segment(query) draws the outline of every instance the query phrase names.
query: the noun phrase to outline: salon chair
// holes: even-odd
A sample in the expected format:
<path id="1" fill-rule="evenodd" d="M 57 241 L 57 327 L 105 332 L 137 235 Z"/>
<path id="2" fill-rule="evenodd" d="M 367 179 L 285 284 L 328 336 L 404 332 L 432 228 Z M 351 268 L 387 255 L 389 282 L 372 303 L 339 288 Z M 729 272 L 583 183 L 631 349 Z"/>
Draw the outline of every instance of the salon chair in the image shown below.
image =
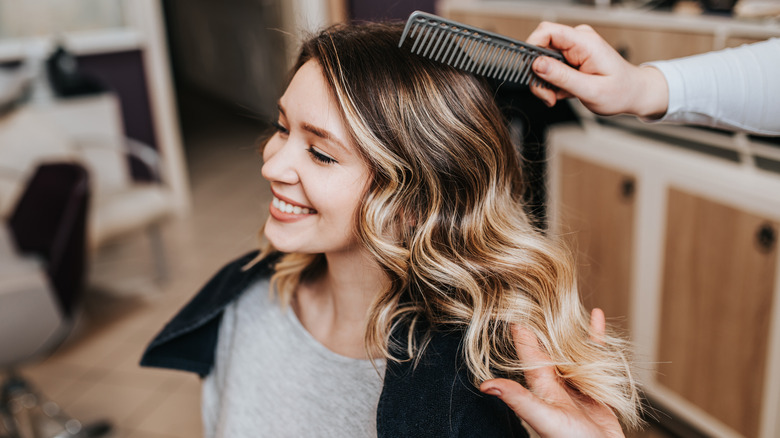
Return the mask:
<path id="1" fill-rule="evenodd" d="M 78 421 L 66 416 L 55 403 L 44 398 L 33 386 L 14 371 L 15 366 L 49 355 L 64 339 L 73 325 L 84 282 L 86 262 L 86 222 L 89 197 L 88 174 L 81 165 L 69 163 L 40 164 L 33 175 L 6 224 L 0 224 L 0 276 L 3 280 L 0 284 L 0 368 L 7 376 L 0 387 L 0 437 L 21 438 L 81 438 L 101 436 L 111 430 L 106 423 L 83 427 Z"/>
<path id="2" fill-rule="evenodd" d="M 161 225 L 175 213 L 174 196 L 163 171 L 162 158 L 153 147 L 125 136 L 119 100 L 113 94 L 106 93 L 98 95 L 57 100 L 48 105 L 24 105 L 0 119 L 0 217 L 9 217 L 24 188 L 25 181 L 39 162 L 67 161 L 81 163 L 88 170 L 91 197 L 87 225 L 87 263 L 98 261 L 94 258 L 100 248 L 131 235 L 142 233 L 148 236 L 157 280 L 165 280 L 168 275 L 164 243 L 160 230 Z"/>

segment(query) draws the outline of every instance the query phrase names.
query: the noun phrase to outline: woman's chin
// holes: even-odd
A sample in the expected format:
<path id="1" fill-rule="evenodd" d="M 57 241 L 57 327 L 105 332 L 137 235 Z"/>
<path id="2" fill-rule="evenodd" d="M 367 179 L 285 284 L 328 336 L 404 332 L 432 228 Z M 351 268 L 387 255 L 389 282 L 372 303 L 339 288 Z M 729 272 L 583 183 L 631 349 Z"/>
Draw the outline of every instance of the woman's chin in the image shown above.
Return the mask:
<path id="1" fill-rule="evenodd" d="M 267 241 L 277 250 L 281 252 L 287 253 L 292 252 L 290 243 L 285 239 L 281 238 L 280 234 L 278 230 L 274 230 L 274 225 L 272 222 L 273 218 L 269 218 L 264 227 L 263 233 Z"/>
<path id="2" fill-rule="evenodd" d="M 275 225 L 269 219 L 264 228 L 264 234 L 267 241 L 278 251 L 284 253 L 309 253 L 313 251 L 307 249 L 308 245 L 301 241 L 299 233 L 295 235 L 290 235 L 289 233 L 283 232 L 275 228 Z"/>

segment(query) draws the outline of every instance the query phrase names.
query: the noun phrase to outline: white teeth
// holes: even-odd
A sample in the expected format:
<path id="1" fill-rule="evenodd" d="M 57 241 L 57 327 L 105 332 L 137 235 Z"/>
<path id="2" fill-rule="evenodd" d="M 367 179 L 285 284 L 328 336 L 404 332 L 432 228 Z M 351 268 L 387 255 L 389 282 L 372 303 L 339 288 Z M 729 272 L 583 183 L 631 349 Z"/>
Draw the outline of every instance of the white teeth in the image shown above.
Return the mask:
<path id="1" fill-rule="evenodd" d="M 272 205 L 279 210 L 286 213 L 299 214 L 312 214 L 317 212 L 313 209 L 310 209 L 305 207 L 295 206 L 291 204 L 285 202 L 275 197 L 274 197 L 272 201 Z"/>

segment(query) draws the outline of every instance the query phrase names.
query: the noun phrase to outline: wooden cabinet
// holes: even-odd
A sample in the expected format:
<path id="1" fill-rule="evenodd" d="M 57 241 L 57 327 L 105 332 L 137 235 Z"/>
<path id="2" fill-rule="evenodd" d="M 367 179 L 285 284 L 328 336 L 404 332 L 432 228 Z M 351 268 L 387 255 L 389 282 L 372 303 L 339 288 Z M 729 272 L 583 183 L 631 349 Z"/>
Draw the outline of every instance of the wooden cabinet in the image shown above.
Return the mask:
<path id="1" fill-rule="evenodd" d="M 635 179 L 632 175 L 572 156 L 561 155 L 560 181 L 561 225 L 565 228 L 561 234 L 575 254 L 578 267 L 578 287 L 586 308 L 600 307 L 613 324 L 627 331 L 631 312 L 630 293 L 632 268 L 630 263 L 633 246 L 634 201 Z"/>
<path id="2" fill-rule="evenodd" d="M 683 147 L 686 142 L 665 134 L 666 127 L 648 126 L 654 135 L 608 126 L 559 127 L 551 131 L 549 141 L 551 234 L 572 243 L 578 253 L 585 304 L 603 306 L 610 316 L 626 315 L 625 325 L 636 347 L 637 363 L 647 394 L 661 407 L 681 417 L 709 435 L 735 437 L 780 437 L 780 278 L 777 238 L 780 231 L 780 173 L 761 171 L 745 163 L 712 156 Z M 780 150 L 765 149 L 770 156 L 761 158 L 780 162 Z"/>
<path id="3" fill-rule="evenodd" d="M 768 342 L 777 268 L 777 247 L 775 239 L 779 224 L 769 218 L 756 214 L 672 187 L 668 193 L 663 279 L 657 356 L 659 360 L 657 381 L 748 438 L 759 436 L 759 415 L 766 384 Z"/>

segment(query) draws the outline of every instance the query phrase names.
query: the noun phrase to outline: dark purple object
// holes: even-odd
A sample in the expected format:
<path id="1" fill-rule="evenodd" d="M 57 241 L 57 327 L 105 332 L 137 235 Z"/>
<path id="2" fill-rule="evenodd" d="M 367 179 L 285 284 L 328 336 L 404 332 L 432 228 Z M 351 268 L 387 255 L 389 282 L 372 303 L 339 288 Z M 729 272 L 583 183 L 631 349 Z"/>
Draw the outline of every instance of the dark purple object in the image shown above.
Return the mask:
<path id="1" fill-rule="evenodd" d="M 151 146 L 159 150 L 156 139 L 149 98 L 149 91 L 146 81 L 142 54 L 140 50 L 82 56 L 78 57 L 79 70 L 97 78 L 109 89 L 117 94 L 120 100 L 124 126 L 126 136 Z M 136 160 L 130 159 L 131 174 L 134 180 L 141 181 L 147 181 L 155 179 L 147 168 Z"/>
<path id="2" fill-rule="evenodd" d="M 146 83 L 142 53 L 139 49 L 130 51 L 82 56 L 78 56 L 79 70 L 97 78 L 111 90 L 117 94 L 120 100 L 126 134 L 129 137 L 147 144 L 157 149 L 154 126 L 151 116 L 151 107 L 148 95 L 149 91 Z"/>
<path id="3" fill-rule="evenodd" d="M 8 222 L 9 228 L 19 251 L 24 254 L 34 254 L 44 261 L 48 279 L 58 299 L 64 314 L 70 317 L 83 287 L 86 268 L 86 238 L 87 210 L 89 198 L 88 175 L 85 169 L 79 165 L 70 163 L 53 163 L 39 166 L 29 181 Z"/>
<path id="4" fill-rule="evenodd" d="M 410 14 L 416 10 L 432 13 L 435 12 L 435 0 L 400 0 L 387 2 L 372 0 L 350 0 L 349 5 L 352 19 L 360 21 L 406 20 Z"/>

